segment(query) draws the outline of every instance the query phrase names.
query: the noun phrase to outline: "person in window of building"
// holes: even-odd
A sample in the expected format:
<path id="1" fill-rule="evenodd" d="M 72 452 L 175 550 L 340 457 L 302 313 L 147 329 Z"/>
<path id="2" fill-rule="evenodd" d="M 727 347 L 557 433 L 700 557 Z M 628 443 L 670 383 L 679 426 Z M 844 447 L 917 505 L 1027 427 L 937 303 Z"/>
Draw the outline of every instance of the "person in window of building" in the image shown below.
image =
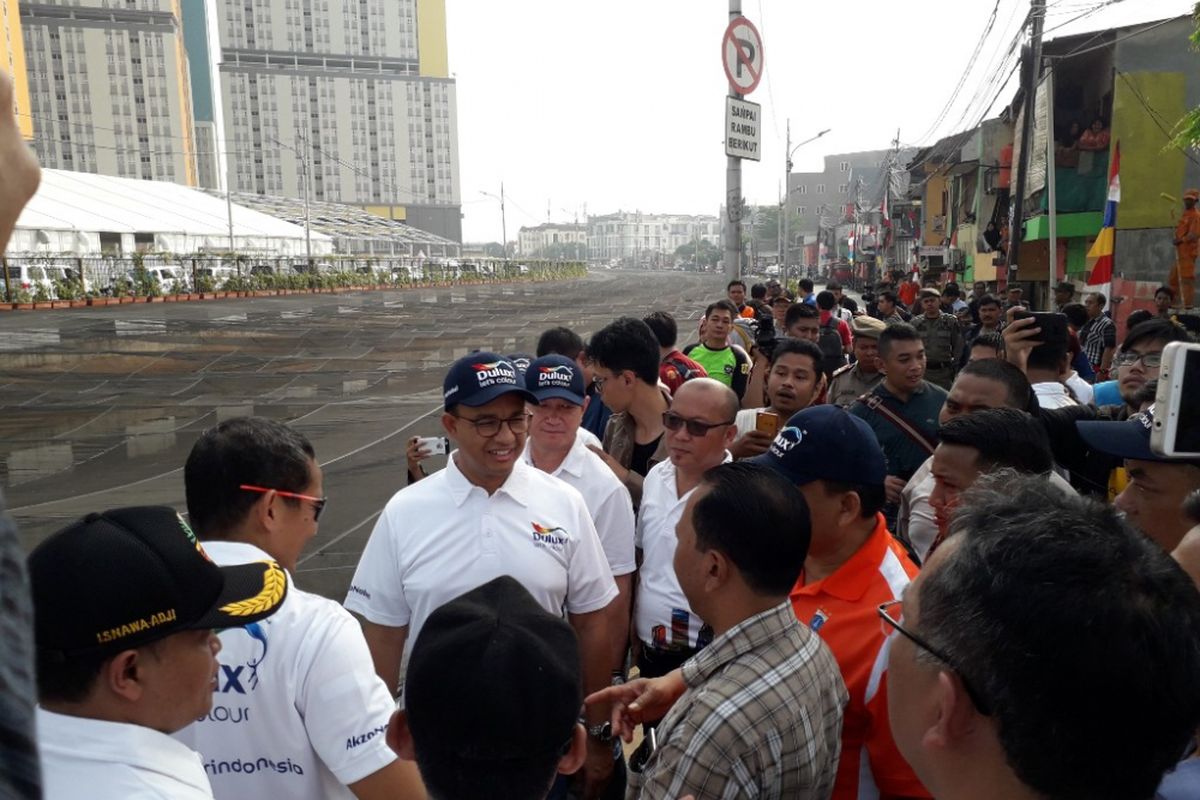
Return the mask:
<path id="1" fill-rule="evenodd" d="M 1168 283 L 1173 290 L 1181 309 L 1191 308 L 1193 304 L 1194 290 L 1195 262 L 1200 252 L 1200 212 L 1197 208 L 1197 204 L 1200 200 L 1200 190 L 1190 188 L 1184 195 L 1183 201 L 1185 208 L 1180 217 L 1175 230 L 1173 242 L 1177 252 L 1177 260 L 1170 273 Z"/>
<path id="2" fill-rule="evenodd" d="M 785 477 L 764 466 L 743 462 L 710 468 L 690 498 L 675 531 L 674 568 L 689 603 L 713 620 L 714 642 L 670 676 L 681 696 L 657 709 L 642 705 L 653 682 L 644 678 L 600 693 L 614 700 L 614 730 L 629 740 L 638 721 L 667 711 L 657 731 L 658 746 L 639 775 L 632 778 L 630 798 L 717 800 L 739 796 L 822 800 L 830 795 L 837 770 L 842 711 L 848 697 L 835 658 L 816 632 L 796 619 L 787 596 L 804 564 L 810 536 L 809 514 L 803 497 Z"/>
<path id="3" fill-rule="evenodd" d="M 993 252 L 999 249 L 1001 244 L 1000 232 L 994 222 L 989 221 L 986 226 L 983 234 L 983 238 L 986 245 L 986 252 Z"/>
<path id="4" fill-rule="evenodd" d="M 1110 132 L 1105 126 L 1104 120 L 1098 117 L 1093 121 L 1088 129 L 1081 134 L 1076 146 L 1081 151 L 1107 151 L 1110 143 Z"/>
<path id="5" fill-rule="evenodd" d="M 1063 135 L 1059 137 L 1055 144 L 1055 166 L 1061 168 L 1076 168 L 1079 164 L 1079 150 L 1077 145 L 1082 133 L 1079 121 L 1072 121 Z"/>
<path id="6" fill-rule="evenodd" d="M 728 341 L 737 310 L 729 300 L 720 300 L 709 305 L 705 312 L 705 322 L 700 342 L 686 347 L 683 352 L 705 368 L 708 376 L 732 388 L 739 398 L 745 395 L 751 367 L 750 355 L 743 348 Z"/>
<path id="7" fill-rule="evenodd" d="M 183 519 L 170 507 L 132 507 L 92 513 L 50 536 L 31 552 L 28 562 L 34 605 L 38 690 L 37 728 L 46 800 L 121 800 L 145 797 L 202 800 L 214 797 L 201 755 L 170 736 L 210 712 L 222 675 L 216 658 L 222 647 L 215 630 L 256 624 L 277 612 L 287 597 L 288 580 L 281 566 L 271 559 L 222 568 L 213 563 Z"/>
<path id="8" fill-rule="evenodd" d="M 1116 800 L 1152 797 L 1164 776 L 1191 747 L 1200 721 L 1200 595 L 1186 574 L 1164 551 L 1128 527 L 1110 508 L 1060 492 L 1040 477 L 1008 479 L 992 491 L 977 489 L 963 499 L 948 536 L 898 602 L 878 609 L 890 631 L 888 651 L 889 717 L 899 751 L 938 800 L 1069 798 Z"/>

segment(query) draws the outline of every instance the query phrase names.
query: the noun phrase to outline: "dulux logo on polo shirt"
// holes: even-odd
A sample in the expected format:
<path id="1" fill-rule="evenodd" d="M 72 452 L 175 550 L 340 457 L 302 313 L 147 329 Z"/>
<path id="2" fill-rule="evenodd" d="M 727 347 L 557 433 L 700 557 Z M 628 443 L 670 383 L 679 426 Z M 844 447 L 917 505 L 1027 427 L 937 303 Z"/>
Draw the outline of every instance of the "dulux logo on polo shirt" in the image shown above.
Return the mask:
<path id="1" fill-rule="evenodd" d="M 262 645 L 261 654 L 257 657 L 239 665 L 220 664 L 220 671 L 214 691 L 220 693 L 229 693 L 244 694 L 257 688 L 259 682 L 258 668 L 266 658 L 268 651 L 268 640 L 264 626 L 258 622 L 230 630 L 243 632 Z"/>
<path id="2" fill-rule="evenodd" d="M 533 539 L 535 546 L 542 547 L 547 547 L 561 553 L 567 542 L 567 532 L 561 527 L 548 528 L 535 522 L 531 522 L 533 530 Z"/>
<path id="3" fill-rule="evenodd" d="M 538 388 L 544 388 L 550 386 L 554 386 L 569 389 L 574 378 L 574 374 L 572 368 L 566 365 L 560 365 L 549 367 L 539 367 L 539 371 L 537 377 L 537 384 Z"/>
<path id="4" fill-rule="evenodd" d="M 480 390 L 495 385 L 516 385 L 516 372 L 509 363 L 502 361 L 482 362 L 473 364 L 472 368 L 476 371 L 476 376 Z"/>
<path id="5" fill-rule="evenodd" d="M 772 454 L 778 457 L 782 457 L 793 448 L 802 442 L 804 435 L 804 431 L 794 426 L 789 426 L 781 429 L 771 446 L 771 450 Z"/>

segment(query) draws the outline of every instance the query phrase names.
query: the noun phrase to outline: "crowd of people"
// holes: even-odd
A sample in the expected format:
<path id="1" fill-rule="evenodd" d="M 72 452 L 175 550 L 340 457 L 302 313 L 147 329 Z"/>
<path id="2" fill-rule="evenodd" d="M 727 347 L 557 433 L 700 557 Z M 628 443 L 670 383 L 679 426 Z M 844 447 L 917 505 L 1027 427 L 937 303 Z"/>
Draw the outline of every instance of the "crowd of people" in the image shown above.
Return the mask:
<path id="1" fill-rule="evenodd" d="M 562 326 L 544 331 L 531 354 L 472 352 L 446 368 L 439 431 L 451 444 L 444 468 L 432 470 L 427 439 L 408 443 L 407 479 L 381 511 L 342 603 L 298 589 L 292 574 L 327 502 L 316 450 L 296 428 L 261 417 L 228 418 L 199 436 L 182 468 L 188 515 L 154 506 L 98 510 L 52 534 L 23 559 L 10 521 L 0 512 L 0 795 L 21 798 L 433 798 L 437 800 L 581 798 L 1012 798 L 1181 800 L 1200 796 L 1200 461 L 1160 457 L 1149 446 L 1155 384 L 1165 344 L 1190 338 L 1186 327 L 1166 314 L 1131 326 L 1119 342 L 1101 295 L 1088 295 L 1082 317 L 1060 286 L 1061 317 L 1030 317 L 1018 290 L 1002 301 L 978 283 L 967 301 L 955 284 L 881 286 L 858 303 L 832 282 L 819 292 L 807 277 L 795 287 L 733 283 L 684 324 L 662 309 L 615 320 L 587 337 Z M 0 126 L 0 247 L 38 178 Z"/>

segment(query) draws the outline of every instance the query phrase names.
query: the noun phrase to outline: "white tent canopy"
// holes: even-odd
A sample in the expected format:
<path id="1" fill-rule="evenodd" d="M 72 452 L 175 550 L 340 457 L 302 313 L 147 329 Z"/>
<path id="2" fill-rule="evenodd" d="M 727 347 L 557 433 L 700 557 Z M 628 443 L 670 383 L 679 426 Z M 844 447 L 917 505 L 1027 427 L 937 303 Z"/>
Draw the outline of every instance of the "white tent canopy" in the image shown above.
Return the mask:
<path id="1" fill-rule="evenodd" d="M 153 237 L 153 250 L 182 254 L 229 250 L 229 213 L 225 200 L 175 183 L 130 179 L 61 170 L 44 169 L 40 187 L 19 218 L 7 251 L 10 255 L 23 253 L 88 255 L 101 253 L 101 233 L 120 236 L 122 253 L 135 252 L 135 238 Z M 259 252 L 282 256 L 303 256 L 305 252 L 305 228 L 233 203 L 232 214 L 235 249 L 244 252 Z M 314 230 L 311 234 L 313 256 L 332 253 L 332 238 Z"/>

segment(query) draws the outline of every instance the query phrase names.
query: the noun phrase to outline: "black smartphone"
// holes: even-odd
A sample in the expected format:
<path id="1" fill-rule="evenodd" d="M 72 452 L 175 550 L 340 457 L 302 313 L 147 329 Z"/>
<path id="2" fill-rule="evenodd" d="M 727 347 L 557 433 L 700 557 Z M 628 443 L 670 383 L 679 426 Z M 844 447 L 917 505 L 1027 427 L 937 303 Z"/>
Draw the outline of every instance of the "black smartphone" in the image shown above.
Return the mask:
<path id="1" fill-rule="evenodd" d="M 1064 314 L 1055 312 L 1039 312 L 1017 311 L 1014 314 L 1014 319 L 1034 318 L 1036 322 L 1036 327 L 1040 328 L 1040 333 L 1036 341 L 1040 344 L 1050 344 L 1058 346 L 1067 346 L 1069 340 L 1067 319 Z"/>

